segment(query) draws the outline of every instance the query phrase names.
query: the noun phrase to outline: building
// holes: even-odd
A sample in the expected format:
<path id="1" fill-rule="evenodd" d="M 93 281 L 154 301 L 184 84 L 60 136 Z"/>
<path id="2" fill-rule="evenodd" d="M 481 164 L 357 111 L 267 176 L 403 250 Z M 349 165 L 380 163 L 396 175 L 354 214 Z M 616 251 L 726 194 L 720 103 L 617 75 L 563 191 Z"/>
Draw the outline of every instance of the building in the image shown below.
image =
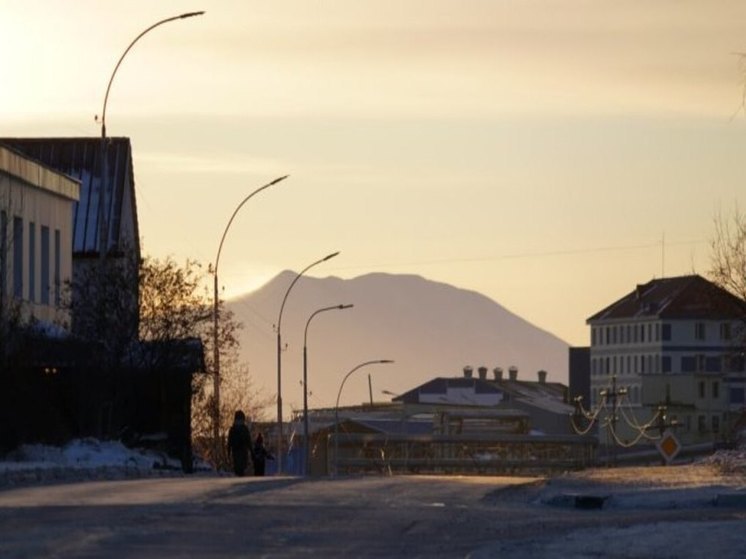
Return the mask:
<path id="1" fill-rule="evenodd" d="M 5 324 L 13 313 L 23 322 L 37 321 L 50 326 L 64 327 L 68 319 L 62 305 L 62 289 L 72 276 L 73 214 L 80 195 L 80 182 L 33 159 L 10 147 L 0 143 L 0 316 Z"/>
<path id="2" fill-rule="evenodd" d="M 439 377 L 425 383 L 393 399 L 408 406 L 468 406 L 512 410 L 527 417 L 528 429 L 535 433 L 559 435 L 573 434 L 569 418 L 574 408 L 568 402 L 567 387 L 561 383 L 547 382 L 547 371 L 538 371 L 536 381 L 519 379 L 517 367 L 509 367 L 507 379 L 502 368 L 497 367 L 492 370 L 492 377 L 488 378 L 489 368 L 482 366 L 477 369 L 478 376 L 474 376 L 472 367 L 466 366 L 463 370 L 463 376 L 452 378 Z"/>
<path id="3" fill-rule="evenodd" d="M 677 434 L 684 443 L 715 442 L 729 438 L 729 426 L 743 413 L 746 383 L 743 328 L 746 315 L 746 303 L 735 296 L 698 275 L 658 279 L 639 286 L 620 299 L 587 319 L 591 332 L 591 406 L 594 410 L 604 406 L 610 409 L 614 400 L 624 413 L 619 423 L 618 437 L 626 441 L 637 437 L 641 425 L 655 417 L 659 406 L 666 406 L 666 421 L 678 421 Z"/>
<path id="4" fill-rule="evenodd" d="M 129 138 L 115 137 L 106 139 L 107 177 L 101 181 L 102 146 L 100 137 L 86 138 L 0 138 L 0 143 L 5 145 L 42 165 L 79 182 L 79 196 L 73 204 L 72 235 L 73 281 L 77 284 L 81 283 L 93 264 L 98 261 L 103 247 L 107 261 L 135 274 L 140 261 L 140 247 L 131 144 Z M 119 296 L 129 309 L 129 316 L 123 322 L 130 324 L 130 329 L 136 331 L 137 317 L 138 285 L 134 280 Z M 73 329 L 77 325 L 73 316 Z M 80 294 L 73 292 L 74 299 Z"/>

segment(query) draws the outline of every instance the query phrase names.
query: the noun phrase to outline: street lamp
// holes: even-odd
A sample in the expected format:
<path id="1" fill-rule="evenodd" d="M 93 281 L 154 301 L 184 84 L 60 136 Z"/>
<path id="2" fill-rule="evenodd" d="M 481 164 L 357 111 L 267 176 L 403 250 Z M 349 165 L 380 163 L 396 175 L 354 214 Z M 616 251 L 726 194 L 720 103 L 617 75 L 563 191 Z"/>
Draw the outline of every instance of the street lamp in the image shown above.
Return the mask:
<path id="1" fill-rule="evenodd" d="M 309 471 L 309 429 L 308 406 L 307 371 L 307 339 L 308 329 L 312 319 L 317 315 L 323 312 L 334 310 L 342 310 L 352 308 L 354 304 L 340 304 L 340 305 L 325 307 L 317 310 L 311 314 L 306 323 L 304 334 L 303 359 L 303 399 L 304 421 L 304 439 L 305 443 L 304 458 L 304 462 L 305 474 L 308 475 Z"/>
<path id="2" fill-rule="evenodd" d="M 283 430 L 282 407 L 281 376 L 281 324 L 282 316 L 285 304 L 292 289 L 298 280 L 311 268 L 336 256 L 341 252 L 337 251 L 318 260 L 309 265 L 296 275 L 285 293 L 279 312 L 277 324 L 277 421 L 278 425 L 277 446 L 277 473 L 282 472 L 282 436 Z"/>
<path id="3" fill-rule="evenodd" d="M 213 333 L 214 375 L 214 392 L 215 408 L 213 420 L 213 434 L 216 454 L 215 455 L 216 461 L 218 455 L 220 430 L 219 426 L 220 408 L 220 357 L 218 336 L 219 308 L 218 268 L 221 251 L 228 231 L 239 210 L 255 195 L 264 190 L 286 179 L 290 175 L 285 175 L 274 180 L 258 188 L 245 197 L 236 208 L 230 218 L 221 238 L 215 261 L 214 272 L 213 322 Z"/>
<path id="4" fill-rule="evenodd" d="M 348 372 L 343 379 L 339 389 L 335 405 L 335 431 L 334 435 L 335 447 L 335 466 L 334 470 L 335 476 L 338 472 L 338 457 L 339 447 L 338 443 L 339 433 L 338 429 L 339 423 L 338 409 L 341 393 L 346 380 L 356 371 L 366 366 L 376 364 L 390 364 L 395 362 L 392 360 L 384 359 L 386 360 L 374 360 L 361 363 Z"/>
<path id="5" fill-rule="evenodd" d="M 106 111 L 109 95 L 114 78 L 125 57 L 139 39 L 152 30 L 159 26 L 172 21 L 203 15 L 204 11 L 186 13 L 161 20 L 150 26 L 140 33 L 127 47 L 119 59 L 112 73 L 107 86 L 101 116 L 101 166 L 100 197 L 98 209 L 99 229 L 99 256 L 102 261 L 104 254 L 107 249 L 109 232 L 108 227 L 108 212 L 105 208 L 107 184 L 108 180 L 108 163 L 106 155 Z"/>

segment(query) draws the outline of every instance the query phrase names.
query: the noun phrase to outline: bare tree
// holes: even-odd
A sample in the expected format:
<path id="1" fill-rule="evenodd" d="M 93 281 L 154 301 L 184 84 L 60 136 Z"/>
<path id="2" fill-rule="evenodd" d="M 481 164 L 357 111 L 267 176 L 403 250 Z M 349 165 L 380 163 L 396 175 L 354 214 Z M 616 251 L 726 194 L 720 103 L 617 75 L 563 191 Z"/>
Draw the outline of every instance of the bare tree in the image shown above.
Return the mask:
<path id="1" fill-rule="evenodd" d="M 742 300 L 746 302 L 746 216 L 736 207 L 729 218 L 724 217 L 721 212 L 714 217 L 714 236 L 711 242 L 711 262 L 710 277 L 715 283 L 734 294 Z"/>
<path id="2" fill-rule="evenodd" d="M 189 260 L 181 267 L 171 259 L 160 260 L 145 258 L 140 275 L 140 318 L 139 331 L 141 340 L 155 341 L 167 346 L 169 341 L 187 338 L 200 338 L 204 347 L 206 374 L 195 375 L 192 388 L 192 436 L 194 449 L 202 456 L 219 467 L 228 464 L 228 457 L 222 453 L 214 457 L 215 448 L 224 449 L 224 444 L 214 445 L 212 425 L 216 413 L 212 377 L 214 370 L 212 302 L 203 287 L 208 284 L 205 273 L 199 263 Z M 254 386 L 248 366 L 239 362 L 238 354 L 239 346 L 238 333 L 242 326 L 220 300 L 218 311 L 218 340 L 221 356 L 221 400 L 218 412 L 220 433 L 225 434 L 232 422 L 235 410 L 240 409 L 255 421 L 263 419 L 262 413 L 269 403 Z"/>

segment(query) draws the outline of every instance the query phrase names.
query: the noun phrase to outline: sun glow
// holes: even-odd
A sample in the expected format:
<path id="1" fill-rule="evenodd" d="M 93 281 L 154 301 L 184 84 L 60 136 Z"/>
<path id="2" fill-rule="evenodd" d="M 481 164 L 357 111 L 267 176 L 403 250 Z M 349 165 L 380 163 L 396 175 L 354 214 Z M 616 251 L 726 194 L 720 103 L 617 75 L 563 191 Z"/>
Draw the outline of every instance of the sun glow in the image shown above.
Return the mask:
<path id="1" fill-rule="evenodd" d="M 279 271 L 272 267 L 246 263 L 237 263 L 229 265 L 225 265 L 225 270 L 221 264 L 219 279 L 222 299 L 235 299 L 259 289 L 271 280 Z"/>

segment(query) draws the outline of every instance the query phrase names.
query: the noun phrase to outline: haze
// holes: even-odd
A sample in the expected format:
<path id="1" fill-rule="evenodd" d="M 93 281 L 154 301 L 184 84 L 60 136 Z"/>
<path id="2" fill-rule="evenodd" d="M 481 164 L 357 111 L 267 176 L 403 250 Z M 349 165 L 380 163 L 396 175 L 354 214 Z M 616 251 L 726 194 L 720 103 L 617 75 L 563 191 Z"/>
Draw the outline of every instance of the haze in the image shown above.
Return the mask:
<path id="1" fill-rule="evenodd" d="M 655 277 L 707 271 L 713 216 L 744 204 L 746 121 L 741 110 L 743 75 L 736 52 L 746 50 L 746 2 L 535 1 L 307 1 L 259 2 L 202 0 L 198 2 L 0 1 L 0 22 L 0 125 L 4 136 L 96 136 L 106 85 L 119 56 L 135 36 L 157 20 L 187 11 L 206 10 L 205 16 L 171 23 L 146 36 L 129 53 L 114 81 L 107 111 L 108 135 L 132 137 L 141 235 L 145 254 L 212 262 L 228 218 L 245 195 L 275 177 L 289 173 L 292 177 L 248 203 L 234 222 L 221 255 L 221 282 L 229 296 L 253 289 L 284 269 L 297 270 L 337 249 L 343 254 L 312 275 L 349 278 L 372 272 L 411 273 L 483 293 L 529 321 L 575 345 L 588 344 L 586 318 L 639 284 Z"/>

